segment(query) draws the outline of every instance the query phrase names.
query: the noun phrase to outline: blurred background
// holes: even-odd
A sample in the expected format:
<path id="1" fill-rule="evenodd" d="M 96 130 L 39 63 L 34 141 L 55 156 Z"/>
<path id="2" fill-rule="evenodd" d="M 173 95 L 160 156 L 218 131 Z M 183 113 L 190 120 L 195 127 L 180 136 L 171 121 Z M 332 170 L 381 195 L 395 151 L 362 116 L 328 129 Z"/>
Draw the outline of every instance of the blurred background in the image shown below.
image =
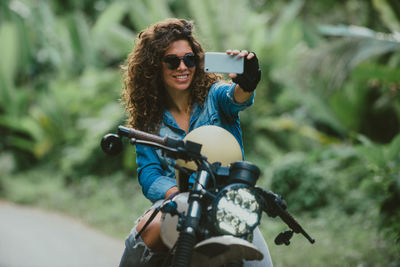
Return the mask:
<path id="1" fill-rule="evenodd" d="M 195 21 L 196 34 L 207 51 L 224 51 L 229 48 L 246 49 L 257 52 L 263 74 L 257 92 L 255 104 L 241 115 L 246 157 L 262 169 L 261 186 L 285 196 L 289 209 L 318 242 L 311 246 L 302 236 L 295 236 L 290 247 L 277 247 L 272 243 L 276 235 L 286 227 L 277 219 L 263 218 L 262 231 L 268 243 L 275 266 L 400 266 L 400 2 L 396 0 L 322 0 L 318 1 L 300 0 L 186 0 L 42 0 L 2 0 L 0 4 L 0 199 L 62 212 L 78 218 L 98 229 L 122 240 L 129 233 L 134 221 L 151 203 L 143 197 L 137 181 L 134 149 L 126 143 L 124 153 L 116 157 L 108 157 L 101 152 L 99 144 L 103 134 L 116 131 L 117 126 L 125 121 L 124 110 L 119 100 L 123 86 L 120 67 L 133 47 L 135 35 L 150 24 L 172 16 Z"/>

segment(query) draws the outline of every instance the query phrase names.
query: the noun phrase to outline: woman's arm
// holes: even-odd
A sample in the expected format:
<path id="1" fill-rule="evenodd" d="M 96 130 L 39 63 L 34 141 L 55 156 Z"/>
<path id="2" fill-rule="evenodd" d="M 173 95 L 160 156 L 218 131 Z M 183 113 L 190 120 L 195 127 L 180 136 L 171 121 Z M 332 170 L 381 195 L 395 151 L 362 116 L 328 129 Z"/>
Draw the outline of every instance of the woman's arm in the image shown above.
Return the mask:
<path id="1" fill-rule="evenodd" d="M 171 195 L 177 193 L 179 191 L 177 186 L 175 186 L 171 187 L 167 192 L 166 191 L 165 198 L 167 198 Z"/>
<path id="2" fill-rule="evenodd" d="M 226 53 L 230 55 L 237 55 L 242 58 L 245 58 L 244 73 L 238 76 L 238 74 L 234 73 L 229 74 L 233 81 L 237 83 L 234 92 L 234 100 L 238 103 L 243 103 L 248 101 L 251 97 L 261 77 L 261 71 L 259 70 L 258 61 L 254 53 L 250 53 L 245 50 L 241 51 L 237 50 L 227 50 Z"/>
<path id="3" fill-rule="evenodd" d="M 248 92 L 242 89 L 238 83 L 234 91 L 234 100 L 238 103 L 243 103 L 248 101 L 253 93 L 254 92 Z M 254 54 L 252 53 L 249 54 L 248 51 L 244 50 L 243 51 L 235 50 L 227 50 L 226 53 L 230 55 L 239 55 L 239 57 L 246 57 L 247 60 L 249 60 L 254 57 Z M 228 75 L 233 79 L 237 77 L 237 74 L 233 73 L 232 73 Z"/>
<path id="4" fill-rule="evenodd" d="M 250 99 L 253 94 L 253 92 L 247 92 L 242 89 L 239 85 L 236 85 L 235 89 L 234 90 L 234 99 L 236 103 L 244 103 L 250 100 Z"/>
<path id="5" fill-rule="evenodd" d="M 136 159 L 138 167 L 138 178 L 139 182 L 142 187 L 142 191 L 146 198 L 153 202 L 164 198 L 177 191 L 176 182 L 175 178 L 167 176 L 165 171 L 161 164 L 161 163 L 155 150 L 152 148 L 142 145 L 136 145 Z"/>

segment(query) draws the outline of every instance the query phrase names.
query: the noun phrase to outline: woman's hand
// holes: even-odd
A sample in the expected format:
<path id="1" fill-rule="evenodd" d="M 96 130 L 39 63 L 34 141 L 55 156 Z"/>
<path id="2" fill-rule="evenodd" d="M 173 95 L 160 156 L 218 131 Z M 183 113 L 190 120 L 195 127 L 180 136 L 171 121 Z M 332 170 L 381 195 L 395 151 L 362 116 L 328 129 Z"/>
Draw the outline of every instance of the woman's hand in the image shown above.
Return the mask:
<path id="1" fill-rule="evenodd" d="M 254 53 L 250 53 L 246 50 L 238 51 L 240 50 L 231 50 L 229 49 L 225 52 L 229 55 L 237 55 L 241 58 L 247 57 L 246 58 L 248 61 L 254 57 Z M 233 79 L 237 77 L 237 74 L 235 73 L 231 73 L 230 72 L 229 77 Z"/>
<path id="2" fill-rule="evenodd" d="M 245 58 L 244 66 L 244 70 L 243 74 L 230 73 L 229 76 L 233 79 L 231 80 L 237 84 L 235 88 L 234 96 L 236 103 L 243 103 L 250 99 L 251 96 L 261 78 L 261 71 L 259 68 L 258 59 L 254 53 L 250 53 L 246 50 L 238 51 L 240 50 L 228 50 L 225 52 L 229 55 L 236 55 L 242 58 Z"/>

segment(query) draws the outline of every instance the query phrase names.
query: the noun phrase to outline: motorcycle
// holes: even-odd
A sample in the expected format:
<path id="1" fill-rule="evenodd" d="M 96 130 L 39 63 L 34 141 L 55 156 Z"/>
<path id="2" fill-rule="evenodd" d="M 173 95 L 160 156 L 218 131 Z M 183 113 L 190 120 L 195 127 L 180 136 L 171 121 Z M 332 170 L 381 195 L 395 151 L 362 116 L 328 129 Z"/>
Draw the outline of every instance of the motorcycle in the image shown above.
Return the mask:
<path id="1" fill-rule="evenodd" d="M 192 132 L 205 132 L 215 131 L 224 132 L 223 139 L 235 138 L 227 131 L 217 126 L 205 126 L 197 128 L 186 136 L 183 140 L 169 136 L 162 137 L 119 125 L 117 134 L 108 134 L 101 140 L 101 146 L 104 152 L 110 155 L 119 154 L 123 147 L 122 138 L 128 138 L 131 144 L 139 144 L 149 146 L 161 150 L 164 156 L 173 160 L 169 162 L 177 169 L 176 176 L 180 193 L 171 198 L 166 199 L 159 207 L 155 209 L 146 224 L 137 236 L 150 224 L 158 212 L 162 212 L 161 238 L 170 249 L 164 266 L 182 267 L 213 266 L 243 266 L 243 261 L 262 260 L 264 256 L 260 250 L 252 244 L 253 232 L 260 223 L 263 211 L 271 218 L 279 217 L 290 229 L 278 234 L 274 241 L 276 245 L 288 245 L 294 233 L 302 234 L 312 245 L 315 241 L 290 214 L 286 209 L 286 203 L 279 195 L 255 185 L 261 172 L 257 166 L 247 161 L 239 160 L 233 162 L 228 158 L 227 162 L 218 161 L 218 157 L 207 157 L 202 149 L 203 145 L 195 138 L 189 139 Z M 194 182 L 189 183 L 191 177 Z M 226 152 L 220 149 L 220 153 Z"/>

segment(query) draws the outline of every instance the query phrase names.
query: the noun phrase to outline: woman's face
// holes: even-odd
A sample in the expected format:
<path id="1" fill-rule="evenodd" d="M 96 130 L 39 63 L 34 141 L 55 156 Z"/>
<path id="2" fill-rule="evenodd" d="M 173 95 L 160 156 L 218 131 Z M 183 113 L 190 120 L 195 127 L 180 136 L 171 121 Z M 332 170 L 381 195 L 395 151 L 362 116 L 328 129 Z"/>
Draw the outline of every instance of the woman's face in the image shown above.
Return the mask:
<path id="1" fill-rule="evenodd" d="M 192 48 L 187 40 L 180 40 L 173 42 L 165 53 L 162 64 L 163 65 L 162 70 L 163 79 L 165 88 L 170 94 L 177 91 L 183 91 L 187 90 L 191 83 L 193 79 L 196 67 L 194 66 L 190 66 L 191 64 L 186 65 L 182 59 L 185 55 L 190 56 L 190 54 L 193 54 Z M 171 68 L 172 64 L 168 64 L 164 61 L 168 57 L 169 58 L 174 58 L 174 55 L 181 59 L 178 66 L 172 69 Z"/>

